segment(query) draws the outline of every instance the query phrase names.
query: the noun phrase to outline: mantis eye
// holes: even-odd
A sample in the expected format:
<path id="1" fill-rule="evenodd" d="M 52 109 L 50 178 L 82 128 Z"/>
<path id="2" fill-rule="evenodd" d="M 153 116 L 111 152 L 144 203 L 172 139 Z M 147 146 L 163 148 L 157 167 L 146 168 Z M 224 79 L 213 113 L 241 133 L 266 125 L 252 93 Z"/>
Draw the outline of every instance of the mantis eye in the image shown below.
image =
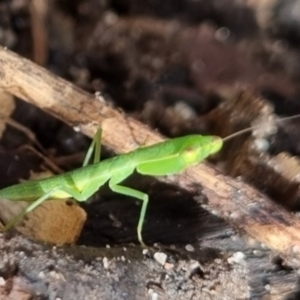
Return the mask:
<path id="1" fill-rule="evenodd" d="M 198 158 L 198 149 L 193 147 L 189 147 L 185 149 L 181 152 L 182 157 L 186 163 L 193 163 L 198 161 L 197 156 Z"/>

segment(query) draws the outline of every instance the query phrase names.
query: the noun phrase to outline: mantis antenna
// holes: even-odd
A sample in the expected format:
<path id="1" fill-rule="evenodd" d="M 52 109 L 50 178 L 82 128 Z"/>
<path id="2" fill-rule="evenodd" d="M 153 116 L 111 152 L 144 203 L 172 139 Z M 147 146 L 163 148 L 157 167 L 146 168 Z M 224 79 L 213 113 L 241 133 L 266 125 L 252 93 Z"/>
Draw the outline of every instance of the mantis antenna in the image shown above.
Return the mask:
<path id="1" fill-rule="evenodd" d="M 244 129 L 243 129 L 239 131 L 229 135 L 227 137 L 223 138 L 223 142 L 230 140 L 233 138 L 248 132 L 251 132 L 253 129 L 261 127 L 261 125 L 257 125 Z M 278 123 L 289 120 L 295 119 L 299 117 L 300 117 L 300 114 L 298 114 L 293 116 L 282 118 L 274 122 Z"/>

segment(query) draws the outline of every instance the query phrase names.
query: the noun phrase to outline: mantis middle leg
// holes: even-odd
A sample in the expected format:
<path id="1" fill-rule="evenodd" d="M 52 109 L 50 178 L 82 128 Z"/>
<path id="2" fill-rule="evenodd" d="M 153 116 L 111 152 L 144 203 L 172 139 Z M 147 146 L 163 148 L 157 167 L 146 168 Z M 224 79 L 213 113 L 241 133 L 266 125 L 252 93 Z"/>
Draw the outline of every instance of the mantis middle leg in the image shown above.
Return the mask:
<path id="1" fill-rule="evenodd" d="M 101 148 L 102 130 L 100 127 L 97 131 L 93 138 L 91 145 L 90 145 L 86 155 L 83 163 L 83 167 L 87 165 L 89 162 L 93 152 L 94 150 L 94 160 L 93 162 L 94 164 L 100 162 Z"/>

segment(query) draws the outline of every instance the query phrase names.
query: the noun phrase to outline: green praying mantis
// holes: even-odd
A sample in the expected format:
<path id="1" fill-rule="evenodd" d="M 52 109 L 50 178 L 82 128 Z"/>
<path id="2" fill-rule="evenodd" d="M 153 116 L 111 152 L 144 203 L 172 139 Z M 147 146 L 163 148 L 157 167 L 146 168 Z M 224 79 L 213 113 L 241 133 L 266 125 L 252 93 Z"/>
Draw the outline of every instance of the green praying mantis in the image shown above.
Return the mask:
<path id="1" fill-rule="evenodd" d="M 225 138 L 214 136 L 190 135 L 171 139 L 149 146 L 141 147 L 131 152 L 108 159 L 100 162 L 101 129 L 98 129 L 84 160 L 82 167 L 71 171 L 48 178 L 37 180 L 31 180 L 5 188 L 0 191 L 0 199 L 4 198 L 13 201 L 27 201 L 32 203 L 22 212 L 10 221 L 4 228 L 5 231 L 11 228 L 26 215 L 48 199 L 62 199 L 72 197 L 79 202 L 85 201 L 95 193 L 102 186 L 107 182 L 111 190 L 117 193 L 135 198 L 142 201 L 142 205 L 137 227 L 137 233 L 138 239 L 141 245 L 145 246 L 142 236 L 142 231 L 149 198 L 147 194 L 137 190 L 122 185 L 122 182 L 135 171 L 143 175 L 158 176 L 163 176 L 177 174 L 189 167 L 197 164 L 201 162 L 209 156 L 216 153 L 221 150 L 224 141 L 251 130 L 256 126 L 239 131 Z M 88 164 L 92 155 L 94 151 L 94 159 L 92 164 Z M 292 116 L 280 120 L 280 121 L 298 117 L 299 116 Z"/>

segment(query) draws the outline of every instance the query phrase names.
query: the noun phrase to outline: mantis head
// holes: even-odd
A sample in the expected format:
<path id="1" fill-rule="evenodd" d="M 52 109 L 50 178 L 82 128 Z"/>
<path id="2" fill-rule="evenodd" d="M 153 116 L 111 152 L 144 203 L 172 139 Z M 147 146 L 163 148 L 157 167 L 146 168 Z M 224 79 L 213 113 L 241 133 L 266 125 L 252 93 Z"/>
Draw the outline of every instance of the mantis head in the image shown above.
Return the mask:
<path id="1" fill-rule="evenodd" d="M 191 165 L 199 163 L 205 159 L 209 156 L 218 152 L 223 147 L 223 142 L 222 138 L 215 136 L 210 136 L 192 135 L 186 142 L 181 151 L 181 156 L 187 165 Z"/>

